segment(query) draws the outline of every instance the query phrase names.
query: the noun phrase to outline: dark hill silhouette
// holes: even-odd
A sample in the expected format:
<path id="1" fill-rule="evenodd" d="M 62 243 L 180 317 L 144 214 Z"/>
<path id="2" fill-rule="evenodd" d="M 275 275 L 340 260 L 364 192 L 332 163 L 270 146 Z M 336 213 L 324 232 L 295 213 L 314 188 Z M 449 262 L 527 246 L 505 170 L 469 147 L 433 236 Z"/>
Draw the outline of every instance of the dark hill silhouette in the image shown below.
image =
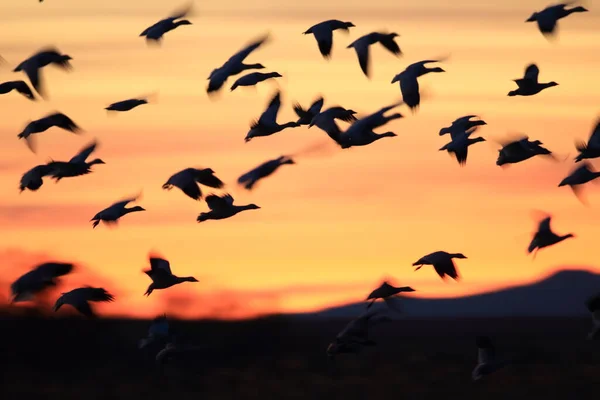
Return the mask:
<path id="1" fill-rule="evenodd" d="M 541 317 L 584 316 L 588 312 L 584 303 L 588 298 L 600 291 L 600 275 L 586 270 L 562 270 L 535 283 L 508 288 L 492 292 L 456 298 L 412 298 L 404 297 L 402 302 L 403 316 L 409 318 L 482 317 L 537 316 Z M 314 313 L 300 314 L 307 317 L 352 318 L 366 309 L 366 303 L 362 302 L 327 309 Z M 376 303 L 373 308 L 386 308 L 385 303 Z"/>

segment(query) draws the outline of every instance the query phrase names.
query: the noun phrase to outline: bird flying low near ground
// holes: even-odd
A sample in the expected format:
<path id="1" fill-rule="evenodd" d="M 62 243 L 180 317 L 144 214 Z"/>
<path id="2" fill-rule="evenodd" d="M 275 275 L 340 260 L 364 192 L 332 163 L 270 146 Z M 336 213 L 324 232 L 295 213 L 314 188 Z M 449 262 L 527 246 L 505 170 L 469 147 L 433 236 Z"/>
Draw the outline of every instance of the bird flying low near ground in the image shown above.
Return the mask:
<path id="1" fill-rule="evenodd" d="M 26 189 L 33 191 L 37 191 L 43 184 L 43 178 L 47 176 L 51 176 L 54 170 L 53 166 L 46 164 L 36 166 L 24 173 L 20 181 L 19 189 L 21 193 Z"/>
<path id="2" fill-rule="evenodd" d="M 450 143 L 448 143 L 438 150 L 443 151 L 447 151 L 450 155 L 454 155 L 460 166 L 465 166 L 467 161 L 468 153 L 468 147 L 476 143 L 486 141 L 483 137 L 470 138 L 470 135 L 476 131 L 478 127 L 475 127 L 467 131 L 460 133 L 456 131 L 451 132 L 452 139 Z"/>
<path id="3" fill-rule="evenodd" d="M 478 359 L 477 364 L 472 373 L 472 380 L 477 381 L 486 376 L 506 366 L 510 363 L 508 360 L 497 360 L 495 348 L 488 336 L 480 336 L 476 338 L 476 343 L 478 350 Z"/>
<path id="4" fill-rule="evenodd" d="M 150 265 L 150 269 L 143 271 L 152 279 L 152 283 L 148 287 L 144 295 L 149 296 L 154 290 L 165 289 L 180 283 L 187 282 L 199 282 L 195 277 L 179 277 L 171 273 L 170 262 L 165 259 L 154 256 L 149 256 Z"/>
<path id="5" fill-rule="evenodd" d="M 506 139 L 496 141 L 503 147 L 498 152 L 498 157 L 495 165 L 502 166 L 509 164 L 513 164 L 521 162 L 536 156 L 547 156 L 554 160 L 557 160 L 551 151 L 543 147 L 542 142 L 538 140 L 532 141 L 529 140 L 528 136 L 522 134 L 518 134 Z"/>
<path id="6" fill-rule="evenodd" d="M 11 286 L 12 301 L 13 303 L 31 300 L 38 293 L 49 287 L 55 287 L 59 278 L 72 272 L 74 265 L 70 263 L 48 262 L 37 266 L 17 279 Z"/>
<path id="7" fill-rule="evenodd" d="M 142 349 L 154 343 L 161 342 L 166 342 L 170 337 L 170 326 L 166 314 L 164 314 L 155 318 L 150 325 L 148 332 L 147 337 L 141 339 L 138 344 L 138 348 Z"/>
<path id="8" fill-rule="evenodd" d="M 531 64 L 526 67 L 525 72 L 523 78 L 516 79 L 512 80 L 517 84 L 518 88 L 509 92 L 507 96 L 531 96 L 537 94 L 543 90 L 551 87 L 558 86 L 558 83 L 553 81 L 546 83 L 541 83 L 538 81 L 539 73 L 539 67 L 535 64 Z"/>
<path id="9" fill-rule="evenodd" d="M 425 64 L 435 63 L 444 61 L 444 59 L 439 59 L 435 60 L 425 60 L 411 64 L 403 71 L 398 74 L 392 79 L 391 83 L 399 82 L 400 89 L 402 94 L 403 100 L 414 113 L 420 105 L 421 97 L 419 86 L 418 78 L 429 73 L 434 73 L 447 72 L 440 67 L 427 68 Z"/>
<path id="10" fill-rule="evenodd" d="M 267 177 L 274 173 L 280 167 L 287 164 L 295 164 L 294 160 L 287 156 L 281 156 L 277 158 L 263 163 L 252 170 L 242 175 L 238 179 L 238 184 L 243 185 L 245 189 L 252 190 L 255 185 L 258 181 Z"/>
<path id="11" fill-rule="evenodd" d="M 210 94 L 220 90 L 229 77 L 236 75 L 246 70 L 253 69 L 265 69 L 263 65 L 258 63 L 254 64 L 244 64 L 244 60 L 253 52 L 268 41 L 269 36 L 266 35 L 251 43 L 229 58 L 222 66 L 215 69 L 211 72 L 208 78 L 209 82 L 207 89 L 207 93 Z"/>
<path id="12" fill-rule="evenodd" d="M 314 101 L 309 108 L 305 110 L 298 102 L 294 103 L 293 108 L 294 112 L 298 115 L 299 118 L 297 122 L 300 125 L 309 125 L 314 117 L 320 113 L 324 103 L 324 98 L 321 96 Z"/>
<path id="13" fill-rule="evenodd" d="M 485 121 L 478 119 L 473 121 L 473 118 L 480 118 L 476 115 L 468 115 L 455 119 L 450 126 L 440 129 L 439 134 L 441 136 L 448 134 L 450 134 L 452 139 L 456 136 L 462 135 L 465 131 L 469 131 L 473 128 L 480 126 L 487 125 Z"/>
<path id="14" fill-rule="evenodd" d="M 102 159 L 97 158 L 90 161 L 86 161 L 91 154 L 91 153 L 95 151 L 98 145 L 97 141 L 95 140 L 83 149 L 76 155 L 67 162 L 59 161 L 50 161 L 47 165 L 50 169 L 49 175 L 57 182 L 66 177 L 75 177 L 85 175 L 92 172 L 91 167 L 97 164 L 106 164 Z"/>
<path id="15" fill-rule="evenodd" d="M 110 302 L 114 301 L 114 296 L 102 288 L 97 288 L 86 286 L 87 287 L 78 288 L 62 294 L 57 300 L 54 307 L 55 312 L 59 310 L 63 305 L 68 304 L 75 308 L 79 312 L 85 316 L 90 318 L 95 317 L 95 313 L 91 307 L 90 302 Z"/>
<path id="16" fill-rule="evenodd" d="M 260 207 L 255 204 L 241 205 L 234 205 L 234 200 L 232 196 L 228 194 L 221 196 L 213 194 L 207 196 L 205 200 L 210 210 L 209 212 L 201 212 L 197 218 L 197 222 L 203 222 L 207 220 L 219 220 L 231 217 L 242 211 L 260 209 Z"/>
<path id="17" fill-rule="evenodd" d="M 586 301 L 586 306 L 591 314 L 593 326 L 587 337 L 589 341 L 600 338 L 600 293 Z"/>
<path id="18" fill-rule="evenodd" d="M 357 353 L 365 346 L 373 346 L 377 343 L 369 339 L 369 329 L 377 324 L 391 320 L 388 316 L 380 314 L 376 311 L 367 311 L 351 321 L 336 337 L 334 341 L 330 343 L 327 349 L 327 354 L 329 358 L 334 358 L 335 355 L 345 353 Z"/>
<path id="19" fill-rule="evenodd" d="M 591 159 L 600 157 L 600 117 L 596 122 L 593 130 L 587 142 L 581 141 L 576 141 L 575 146 L 579 153 L 575 159 L 575 162 L 579 162 L 585 159 Z"/>
<path id="20" fill-rule="evenodd" d="M 231 87 L 230 91 L 234 91 L 237 87 L 244 86 L 246 87 L 251 86 L 255 86 L 259 83 L 269 79 L 278 78 L 283 76 L 277 72 L 261 73 L 263 72 L 254 72 L 245 75 L 237 79 Z"/>
<path id="21" fill-rule="evenodd" d="M 213 188 L 221 189 L 224 185 L 224 184 L 219 178 L 215 176 L 215 172 L 209 168 L 200 169 L 194 168 L 187 168 L 172 175 L 162 187 L 164 190 L 170 190 L 174 187 L 178 188 L 189 197 L 195 200 L 199 200 L 202 198 L 202 194 L 200 184 Z"/>
<path id="22" fill-rule="evenodd" d="M 375 303 L 377 299 L 383 299 L 387 306 L 396 311 L 401 312 L 401 309 L 399 301 L 400 299 L 397 295 L 404 292 L 414 292 L 415 290 L 411 287 L 407 286 L 401 287 L 396 287 L 392 286 L 388 281 L 384 281 L 381 285 L 370 293 L 366 300 L 367 301 L 371 300 L 367 305 L 367 310 Z"/>
<path id="23" fill-rule="evenodd" d="M 455 280 L 459 280 L 459 275 L 453 260 L 453 258 L 464 259 L 468 258 L 461 253 L 448 253 L 444 251 L 436 251 L 421 258 L 417 261 L 413 263 L 413 266 L 418 266 L 415 271 L 419 270 L 424 265 L 432 265 L 440 277 L 444 279 L 448 276 Z"/>
<path id="24" fill-rule="evenodd" d="M 69 61 L 73 59 L 68 55 L 62 54 L 55 47 L 50 47 L 43 49 L 22 62 L 15 68 L 13 72 L 17 72 L 21 71 L 25 72 L 34 88 L 42 98 L 46 98 L 46 93 L 41 74 L 40 69 L 51 64 L 55 65 L 65 70 L 71 70 L 72 67 Z"/>
<path id="25" fill-rule="evenodd" d="M 321 22 L 312 26 L 302 34 L 313 34 L 317 42 L 320 52 L 325 59 L 329 59 L 331 56 L 331 52 L 333 44 L 333 31 L 337 30 L 341 30 L 349 34 L 349 28 L 356 26 L 351 22 L 347 22 L 333 19 Z"/>
<path id="26" fill-rule="evenodd" d="M 395 38 L 400 36 L 396 33 L 372 32 L 359 38 L 346 47 L 355 49 L 361 69 L 366 77 L 370 78 L 370 63 L 371 65 L 369 47 L 374 44 L 379 43 L 386 49 L 394 55 L 399 56 L 402 54 L 401 49 L 395 41 Z"/>
<path id="27" fill-rule="evenodd" d="M 248 142 L 256 137 L 263 137 L 272 135 L 281 131 L 287 128 L 292 128 L 301 126 L 296 122 L 291 121 L 280 125 L 277 121 L 277 117 L 281 104 L 281 96 L 280 91 L 277 91 L 270 101 L 266 110 L 261 115 L 258 120 L 252 121 L 250 129 L 245 138 L 245 142 Z"/>
<path id="28" fill-rule="evenodd" d="M 152 43 L 159 44 L 166 33 L 173 30 L 182 25 L 191 25 L 192 23 L 188 20 L 183 18 L 190 14 L 192 3 L 184 8 L 173 13 L 168 17 L 159 21 L 146 29 L 138 36 L 145 37 L 148 44 Z"/>
<path id="29" fill-rule="evenodd" d="M 551 216 L 547 216 L 539 222 L 537 230 L 534 234 L 527 251 L 530 255 L 533 251 L 533 258 L 535 259 L 537 252 L 543 248 L 551 246 L 556 244 L 566 239 L 576 237 L 571 233 L 564 235 L 558 235 L 552 231 L 551 226 Z"/>
<path id="30" fill-rule="evenodd" d="M 137 196 L 132 198 L 127 199 L 115 203 L 103 210 L 96 214 L 90 221 L 91 223 L 93 220 L 93 228 L 97 227 L 101 221 L 105 224 L 110 226 L 112 225 L 116 225 L 121 217 L 133 212 L 146 211 L 145 209 L 140 206 L 136 206 L 129 208 L 125 207 L 131 202 L 134 202 L 138 200 L 140 196 Z"/>
<path id="31" fill-rule="evenodd" d="M 70 118 L 64 114 L 59 112 L 55 112 L 39 119 L 28 123 L 21 133 L 17 134 L 19 139 L 25 139 L 27 145 L 32 152 L 36 153 L 36 148 L 33 135 L 41 133 L 53 127 L 57 127 L 76 134 L 80 132 L 81 128 Z"/>
<path id="32" fill-rule="evenodd" d="M 594 167 L 588 161 L 584 161 L 566 177 L 559 183 L 558 187 L 569 186 L 575 195 L 582 203 L 586 204 L 582 191 L 582 185 L 595 179 L 600 177 L 600 172 L 595 171 Z"/>
<path id="33" fill-rule="evenodd" d="M 558 28 L 557 24 L 558 20 L 566 17 L 573 13 L 588 12 L 586 8 L 579 6 L 567 9 L 566 7 L 575 3 L 574 1 L 570 2 L 553 5 L 547 7 L 541 11 L 533 13 L 525 22 L 536 22 L 539 30 L 545 37 L 549 39 L 553 37 L 557 34 Z"/>
<path id="34" fill-rule="evenodd" d="M 14 90 L 16 91 L 30 100 L 35 101 L 36 99 L 32 91 L 25 81 L 19 80 L 11 81 L 0 83 L 0 94 L 5 94 L 9 93 Z"/>

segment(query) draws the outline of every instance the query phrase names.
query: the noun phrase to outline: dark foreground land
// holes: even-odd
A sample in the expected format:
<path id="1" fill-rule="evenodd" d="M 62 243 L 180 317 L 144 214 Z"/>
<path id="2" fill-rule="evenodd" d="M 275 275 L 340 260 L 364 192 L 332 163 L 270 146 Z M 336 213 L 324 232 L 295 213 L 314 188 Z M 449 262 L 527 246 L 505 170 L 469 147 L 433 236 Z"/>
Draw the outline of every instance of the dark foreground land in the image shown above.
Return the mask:
<path id="1" fill-rule="evenodd" d="M 0 399 L 36 399 L 177 399 L 409 399 L 597 399 L 600 388 L 600 342 L 588 342 L 585 337 L 591 324 L 588 319 L 547 319 L 441 320 L 432 321 L 414 320 L 394 321 L 376 326 L 370 335 L 378 344 L 359 355 L 342 355 L 332 363 L 324 352 L 329 342 L 348 321 L 342 320 L 305 320 L 288 317 L 275 317 L 243 322 L 172 321 L 172 326 L 180 334 L 181 342 L 202 348 L 159 367 L 154 363 L 154 351 L 142 352 L 137 349 L 137 341 L 146 334 L 149 321 L 125 320 L 46 319 L 39 317 L 3 317 L 0 321 Z M 475 335 L 489 335 L 496 344 L 498 356 L 517 357 L 518 362 L 476 383 L 471 381 L 471 372 L 476 360 Z"/>

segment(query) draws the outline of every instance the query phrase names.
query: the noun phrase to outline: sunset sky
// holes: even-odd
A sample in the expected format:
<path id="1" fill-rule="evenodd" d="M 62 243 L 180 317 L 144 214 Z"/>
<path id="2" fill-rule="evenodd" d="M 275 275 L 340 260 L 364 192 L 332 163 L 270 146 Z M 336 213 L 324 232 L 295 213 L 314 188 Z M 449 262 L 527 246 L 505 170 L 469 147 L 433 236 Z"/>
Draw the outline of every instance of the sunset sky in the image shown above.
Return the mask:
<path id="1" fill-rule="evenodd" d="M 35 265 L 48 260 L 72 261 L 81 268 L 64 282 L 63 291 L 85 284 L 104 287 L 115 294 L 118 301 L 99 307 L 105 315 L 151 316 L 163 311 L 188 317 L 206 316 L 241 317 L 270 312 L 308 311 L 362 299 L 385 278 L 414 287 L 422 297 L 459 296 L 536 280 L 561 268 L 584 268 L 600 272 L 595 250 L 600 240 L 600 188 L 588 183 L 589 208 L 580 204 L 569 189 L 556 186 L 571 171 L 575 138 L 587 139 L 600 113 L 600 3 L 587 2 L 590 13 L 576 14 L 560 21 L 559 40 L 549 43 L 526 18 L 547 5 L 547 1 L 435 0 L 346 0 L 287 2 L 271 0 L 197 2 L 191 24 L 166 34 L 162 47 L 150 47 L 137 35 L 148 26 L 167 16 L 181 4 L 156 0 L 50 0 L 0 1 L 0 55 L 8 62 L 0 67 L 0 81 L 26 79 L 24 74 L 11 72 L 16 65 L 48 44 L 73 57 L 71 74 L 51 66 L 43 69 L 49 100 L 32 102 L 15 93 L 0 96 L 0 227 L 1 293 L 8 293 L 10 282 Z M 277 87 L 282 89 L 281 123 L 296 119 L 291 106 L 295 100 L 307 107 L 320 93 L 325 97 L 325 106 L 341 105 L 366 115 L 401 99 L 398 85 L 389 82 L 411 62 L 450 55 L 443 74 L 430 74 L 420 79 L 424 100 L 414 116 L 405 106 L 398 109 L 405 117 L 385 126 L 399 135 L 368 146 L 340 151 L 320 129 L 301 127 L 244 143 L 251 119 L 259 117 Z M 447 153 L 438 151 L 451 138 L 438 136 L 438 130 L 465 114 L 476 114 L 489 123 L 478 132 L 487 139 L 523 131 L 568 161 L 561 164 L 538 158 L 504 169 L 496 166 L 497 148 L 491 141 L 471 146 L 467 167 L 461 168 Z M 211 167 L 239 204 L 255 203 L 263 208 L 220 221 L 196 222 L 197 214 L 208 209 L 204 202 L 195 202 L 177 190 L 165 191 L 161 187 L 171 174 L 187 167 Z M 227 90 L 236 79 L 231 77 L 218 99 L 209 99 L 205 91 L 208 74 L 249 42 L 269 31 L 273 40 L 248 57 L 246 63 L 261 63 L 285 77 L 258 84 L 257 89 Z M 23 172 L 52 158 L 67 161 L 95 138 L 100 144 L 95 154 L 106 162 L 87 176 L 66 179 L 57 184 L 47 179 L 39 191 L 19 193 L 18 184 Z M 372 80 L 362 74 L 354 51 L 345 47 L 360 36 L 375 30 L 397 31 L 403 55 L 397 58 L 378 45 L 371 48 Z M 16 136 L 28 122 L 54 111 L 64 112 L 85 130 L 80 137 L 54 128 L 38 136 L 38 154 L 32 154 Z M 152 250 L 169 259 L 175 275 L 195 276 L 200 283 L 187 283 L 143 297 L 150 280 L 142 271 Z M 559 234 L 574 232 L 577 237 L 540 252 L 534 262 L 525 252 L 536 223 L 531 210 L 541 210 L 554 214 L 553 227 Z M 462 280 L 443 282 L 429 266 L 414 273 L 411 263 L 435 250 L 464 253 L 469 259 L 457 261 Z M 116 229 L 91 227 L 90 218 L 113 202 L 143 191 L 139 204 L 148 211 L 125 216 Z M 237 177 L 260 163 L 284 154 L 298 154 L 296 166 L 286 166 L 248 193 L 235 184 Z M 331 61 L 323 60 L 313 36 L 301 34 L 313 24 L 332 18 L 354 22 L 349 35 L 336 31 Z M 541 82 L 556 81 L 561 85 L 531 97 L 506 97 L 529 62 L 538 63 Z M 104 109 L 109 103 L 157 92 L 156 102 L 110 117 Z"/>

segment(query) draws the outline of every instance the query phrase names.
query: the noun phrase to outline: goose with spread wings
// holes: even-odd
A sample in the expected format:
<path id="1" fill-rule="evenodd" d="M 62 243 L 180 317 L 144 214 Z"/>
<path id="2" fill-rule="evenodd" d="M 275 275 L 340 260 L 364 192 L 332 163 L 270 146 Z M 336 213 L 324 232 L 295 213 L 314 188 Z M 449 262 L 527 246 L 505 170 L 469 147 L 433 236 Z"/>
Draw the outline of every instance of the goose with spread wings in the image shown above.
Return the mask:
<path id="1" fill-rule="evenodd" d="M 51 172 L 49 175 L 57 182 L 64 178 L 82 176 L 92 172 L 91 167 L 97 164 L 106 164 L 102 159 L 96 158 L 90 161 L 86 161 L 93 151 L 94 152 L 97 148 L 98 144 L 95 140 L 83 149 L 76 155 L 66 162 L 62 161 L 50 161 L 47 165 L 51 168 Z"/>
<path id="2" fill-rule="evenodd" d="M 383 47 L 396 56 L 400 56 L 402 53 L 399 46 L 394 39 L 400 35 L 395 33 L 372 32 L 359 38 L 347 46 L 347 48 L 354 48 L 358 58 L 361 69 L 366 77 L 370 78 L 370 51 L 369 49 L 372 44 L 380 43 Z"/>
<path id="3" fill-rule="evenodd" d="M 541 83 L 538 81 L 539 73 L 539 67 L 535 64 L 529 64 L 526 68 L 523 78 L 512 80 L 517 84 L 518 88 L 509 92 L 507 96 L 531 96 L 537 94 L 543 90 L 551 87 L 558 86 L 558 83 L 553 81 L 545 83 Z"/>
<path id="4" fill-rule="evenodd" d="M 64 70 L 71 70 L 72 67 L 69 61 L 73 59 L 68 55 L 59 53 L 58 49 L 49 47 L 42 50 L 20 63 L 14 70 L 14 72 L 23 71 L 28 77 L 33 87 L 42 98 L 46 98 L 46 94 L 42 78 L 39 70 L 44 67 L 52 64 L 57 66 Z"/>
<path id="5" fill-rule="evenodd" d="M 441 62 L 444 60 L 442 58 L 437 60 L 425 60 L 411 64 L 403 71 L 396 75 L 391 82 L 392 84 L 399 81 L 400 90 L 404 101 L 414 113 L 420 105 L 421 98 L 418 78 L 429 73 L 440 73 L 446 71 L 440 67 L 427 68 L 426 64 Z"/>
<path id="6" fill-rule="evenodd" d="M 187 168 L 172 175 L 162 187 L 164 190 L 170 190 L 174 187 L 178 188 L 189 197 L 195 200 L 200 200 L 203 196 L 199 185 L 204 185 L 213 188 L 221 189 L 224 185 L 224 184 L 219 178 L 215 176 L 215 172 L 210 168 L 205 168 L 201 169 L 195 168 Z"/>
<path id="7" fill-rule="evenodd" d="M 137 201 L 139 196 L 134 197 L 126 199 L 122 201 L 117 202 L 96 214 L 90 221 L 91 223 L 93 220 L 93 228 L 97 227 L 101 221 L 108 225 L 116 225 L 119 219 L 124 216 L 130 213 L 135 212 L 145 211 L 145 209 L 140 206 L 136 206 L 129 208 L 126 207 L 129 203 Z"/>
<path id="8" fill-rule="evenodd" d="M 346 22 L 333 19 L 321 22 L 312 26 L 302 34 L 312 34 L 316 40 L 320 51 L 324 59 L 329 59 L 331 56 L 331 52 L 333 44 L 333 31 L 337 30 L 341 30 L 349 34 L 350 28 L 356 26 L 351 22 Z"/>
<path id="9" fill-rule="evenodd" d="M 238 184 L 243 185 L 245 189 L 252 190 L 258 181 L 267 177 L 271 175 L 282 166 L 287 164 L 291 165 L 295 163 L 293 159 L 287 156 L 281 156 L 277 158 L 266 162 L 265 162 L 248 172 L 242 175 L 238 179 Z"/>
<path id="10" fill-rule="evenodd" d="M 455 157 L 460 166 L 465 166 L 467 161 L 468 153 L 468 147 L 476 143 L 486 141 L 483 137 L 470 138 L 471 134 L 477 130 L 477 126 L 469 130 L 461 132 L 454 130 L 451 134 L 452 140 L 441 148 L 438 150 L 442 151 L 446 151 Z"/>
<path id="11" fill-rule="evenodd" d="M 569 186 L 577 198 L 585 204 L 585 202 L 581 191 L 583 183 L 584 184 L 600 177 L 600 172 L 595 171 L 595 170 L 591 163 L 584 161 L 566 177 L 559 183 L 558 187 Z"/>
<path id="12" fill-rule="evenodd" d="M 585 159 L 591 159 L 600 157 L 600 119 L 598 119 L 594 128 L 587 142 L 581 141 L 576 141 L 575 146 L 579 153 L 575 159 L 575 162 L 579 162 Z"/>
<path id="13" fill-rule="evenodd" d="M 161 258 L 154 256 L 149 257 L 150 265 L 150 269 L 143 271 L 152 279 L 152 283 L 148 287 L 144 295 L 148 296 L 155 290 L 166 289 L 177 284 L 185 282 L 199 282 L 195 277 L 180 277 L 172 274 L 170 264 L 166 259 Z"/>
<path id="14" fill-rule="evenodd" d="M 227 194 L 220 196 L 212 194 L 205 199 L 210 211 L 200 213 L 197 218 L 197 222 L 203 222 L 209 220 L 219 220 L 229 218 L 245 210 L 251 210 L 260 209 L 260 207 L 255 204 L 239 205 L 234 205 L 234 200 L 231 195 Z"/>
<path id="15" fill-rule="evenodd" d="M 139 106 L 150 103 L 147 98 L 134 98 L 120 101 L 111 104 L 104 109 L 108 111 L 124 112 L 129 111 Z"/>
<path id="16" fill-rule="evenodd" d="M 55 312 L 59 310 L 63 305 L 67 304 L 72 306 L 79 312 L 85 316 L 91 318 L 96 317 L 95 313 L 91 307 L 90 302 L 110 302 L 114 301 L 114 296 L 102 288 L 98 288 L 86 286 L 62 294 L 57 300 L 54 307 Z"/>
<path id="17" fill-rule="evenodd" d="M 329 358 L 333 358 L 335 355 L 345 353 L 357 353 L 365 346 L 374 346 L 376 343 L 369 338 L 369 329 L 381 322 L 384 322 L 392 320 L 387 316 L 381 314 L 377 311 L 367 311 L 351 321 L 346 326 L 343 330 L 339 332 L 334 341 L 330 343 L 326 351 Z"/>
<path id="18" fill-rule="evenodd" d="M 254 72 L 245 75 L 237 79 L 231 87 L 229 91 L 234 91 L 238 87 L 244 87 L 255 86 L 259 83 L 270 79 L 279 78 L 283 76 L 277 72 L 270 72 L 266 73 L 258 72 Z"/>
<path id="19" fill-rule="evenodd" d="M 502 147 L 502 148 L 498 150 L 498 157 L 495 165 L 502 166 L 522 162 L 535 156 L 540 156 L 549 157 L 554 160 L 556 160 L 556 158 L 551 151 L 542 146 L 542 142 L 538 140 L 531 141 L 527 135 L 519 135 L 512 139 L 498 141 Z"/>
<path id="20" fill-rule="evenodd" d="M 416 271 L 425 265 L 432 265 L 440 277 L 444 280 L 448 276 L 455 280 L 459 280 L 459 275 L 454 262 L 453 258 L 464 259 L 468 258 L 461 253 L 450 253 L 443 251 L 436 251 L 421 258 L 417 261 L 413 263 L 413 266 L 417 266 Z"/>
<path id="21" fill-rule="evenodd" d="M 537 230 L 534 234 L 532 239 L 528 247 L 527 251 L 530 255 L 533 251 L 533 256 L 535 259 L 535 256 L 540 249 L 554 245 L 565 240 L 569 238 L 575 238 L 574 234 L 570 233 L 563 235 L 558 235 L 552 231 L 551 226 L 551 216 L 547 216 L 539 222 Z"/>
<path id="22" fill-rule="evenodd" d="M 176 11 L 170 16 L 161 20 L 144 30 L 139 36 L 141 37 L 145 37 L 148 43 L 160 43 L 164 34 L 175 29 L 180 26 L 193 24 L 188 20 L 183 18 L 189 14 L 191 10 L 191 6 L 189 6 L 184 9 Z"/>
<path id="23" fill-rule="evenodd" d="M 487 125 L 487 123 L 479 118 L 477 115 L 468 115 L 455 119 L 450 126 L 440 129 L 439 134 L 441 136 L 448 134 L 450 134 L 452 139 L 463 134 L 464 132 L 472 129 L 479 126 Z M 479 119 L 472 120 L 477 117 Z"/>
<path id="24" fill-rule="evenodd" d="M 412 287 L 408 286 L 400 287 L 396 287 L 392 285 L 388 282 L 384 281 L 381 285 L 370 293 L 366 300 L 366 301 L 370 301 L 367 305 L 367 310 L 379 299 L 383 299 L 387 306 L 401 313 L 401 310 L 398 294 L 405 292 L 413 292 L 415 291 Z"/>
<path id="25" fill-rule="evenodd" d="M 81 128 L 70 118 L 64 114 L 59 112 L 55 112 L 39 119 L 28 123 L 21 133 L 17 134 L 19 139 L 25 139 L 27 145 L 31 151 L 35 153 L 36 149 L 33 135 L 41 133 L 53 127 L 57 127 L 76 134 L 80 132 Z"/>
<path id="26" fill-rule="evenodd" d="M 12 302 L 19 302 L 31 300 L 36 294 L 42 292 L 44 289 L 57 286 L 59 278 L 72 272 L 74 265 L 70 263 L 52 262 L 47 262 L 37 266 L 17 279 L 11 286 Z"/>
<path id="27" fill-rule="evenodd" d="M 472 372 L 472 380 L 477 381 L 486 376 L 508 365 L 510 360 L 497 360 L 495 348 L 488 336 L 478 336 L 476 339 L 476 343 L 478 350 L 478 359 L 477 364 Z"/>
<path id="28" fill-rule="evenodd" d="M 19 80 L 14 81 L 9 81 L 0 83 L 0 94 L 7 94 L 14 90 L 30 100 L 35 101 L 36 99 L 32 91 L 25 81 Z"/>
<path id="29" fill-rule="evenodd" d="M 291 121 L 280 125 L 277 121 L 277 117 L 281 104 L 281 100 L 280 91 L 277 91 L 270 101 L 267 108 L 256 121 L 252 122 L 251 127 L 245 138 L 245 142 L 248 142 L 256 137 L 262 137 L 269 136 L 282 131 L 287 128 L 292 128 L 301 126 L 296 122 Z"/>
<path id="30" fill-rule="evenodd" d="M 550 38 L 556 35 L 558 28 L 558 20 L 566 17 L 574 13 L 589 12 L 586 8 L 579 6 L 567 9 L 566 7 L 574 3 L 574 1 L 563 3 L 551 5 L 541 11 L 533 13 L 525 22 L 536 22 L 539 30 L 545 37 Z"/>

